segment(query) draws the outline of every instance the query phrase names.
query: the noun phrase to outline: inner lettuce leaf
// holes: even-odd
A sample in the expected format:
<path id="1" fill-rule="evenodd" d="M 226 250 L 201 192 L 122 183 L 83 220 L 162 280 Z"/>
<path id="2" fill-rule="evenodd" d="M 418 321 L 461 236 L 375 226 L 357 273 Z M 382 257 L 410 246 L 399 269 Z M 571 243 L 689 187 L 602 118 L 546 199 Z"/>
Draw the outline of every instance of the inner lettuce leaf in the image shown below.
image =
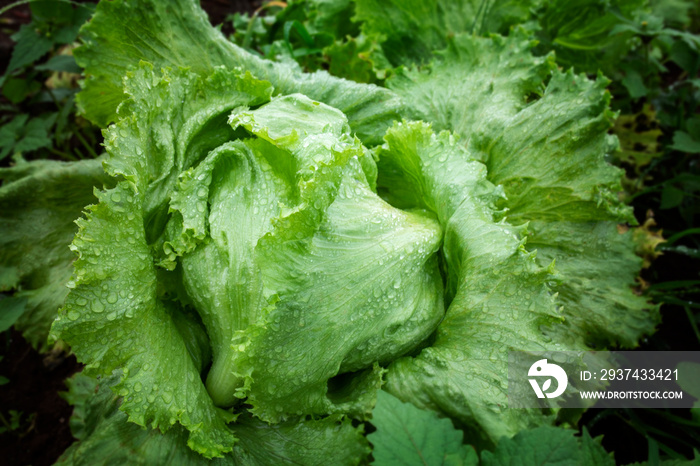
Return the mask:
<path id="1" fill-rule="evenodd" d="M 178 422 L 189 432 L 188 446 L 207 457 L 220 456 L 233 448 L 234 434 L 226 425 L 238 415 L 228 407 L 245 397 L 252 413 L 271 423 L 303 415 L 352 414 L 359 418 L 371 412 L 384 370 L 378 366 L 419 348 L 444 316 L 442 285 L 436 254 L 442 241 L 442 230 L 433 216 L 423 211 L 402 212 L 379 198 L 373 187 L 377 172 L 373 156 L 350 132 L 348 121 L 342 112 L 299 94 L 275 98 L 259 107 L 272 94 L 269 84 L 240 71 L 217 69 L 205 77 L 186 70 L 155 71 L 145 62 L 125 77 L 125 89 L 131 97 L 118 108 L 122 118 L 106 131 L 107 171 L 123 180 L 113 189 L 100 192 L 72 245 L 79 254 L 69 295 L 53 327 L 54 337 L 66 339 L 91 375 L 107 376 L 117 369 L 122 374 L 112 390 L 124 398 L 120 408 L 135 423 L 166 430 Z M 183 328 L 182 317 L 195 309 L 209 337 L 212 364 L 203 383 L 204 351 Z"/>
<path id="2" fill-rule="evenodd" d="M 102 127 L 117 119 L 116 111 L 119 105 L 127 97 L 122 90 L 122 77 L 142 60 L 152 63 L 156 69 L 186 67 L 201 75 L 209 75 L 216 67 L 224 66 L 230 69 L 241 67 L 260 79 L 267 80 L 273 84 L 276 94 L 300 93 L 338 109 L 347 115 L 351 127 L 366 144 L 379 144 L 384 132 L 399 115 L 402 105 L 400 99 L 393 93 L 380 87 L 364 85 L 334 77 L 324 71 L 306 74 L 294 63 L 275 63 L 264 60 L 246 51 L 227 40 L 219 30 L 211 26 L 205 13 L 196 0 L 174 0 L 166 2 L 155 0 L 130 1 L 116 0 L 100 2 L 91 21 L 80 31 L 84 45 L 75 51 L 76 60 L 85 70 L 85 80 L 77 102 L 87 118 Z"/>
<path id="3" fill-rule="evenodd" d="M 47 351 L 47 338 L 55 313 L 62 304 L 68 292 L 65 286 L 71 277 L 74 254 L 70 251 L 69 246 L 78 228 L 73 221 L 81 216 L 84 206 L 94 202 L 93 188 L 112 184 L 102 168 L 102 159 L 74 162 L 62 162 L 45 160 L 28 162 L 21 161 L 12 167 L 0 169 L 0 177 L 3 181 L 0 193 L 0 290 L 5 293 L 15 288 L 14 300 L 26 300 L 24 312 L 15 323 L 15 327 L 37 350 Z"/>
<path id="4" fill-rule="evenodd" d="M 267 420 L 277 421 L 289 413 L 369 412 L 374 400 L 374 392 L 381 384 L 381 370 L 376 369 L 358 377 L 352 390 L 335 399 L 328 395 L 328 380 L 338 374 L 369 368 L 375 362 L 386 362 L 414 348 L 434 330 L 443 315 L 441 281 L 435 256 L 441 240 L 441 230 L 433 219 L 419 213 L 405 213 L 389 206 L 374 193 L 366 178 L 376 173 L 373 160 L 357 140 L 349 137 L 347 121 L 341 112 L 297 94 L 276 99 L 254 111 L 233 112 L 229 121 L 261 137 L 225 147 L 226 151 L 244 148 L 244 163 L 217 166 L 218 176 L 192 176 L 211 184 L 209 192 L 209 234 L 213 241 L 205 241 L 182 259 L 184 282 L 211 335 L 215 361 L 208 377 L 208 389 L 217 403 L 225 406 L 246 395 L 254 413 Z M 226 270 L 219 283 L 209 279 L 212 266 Z M 224 159 L 222 152 L 214 151 L 209 157 Z"/>

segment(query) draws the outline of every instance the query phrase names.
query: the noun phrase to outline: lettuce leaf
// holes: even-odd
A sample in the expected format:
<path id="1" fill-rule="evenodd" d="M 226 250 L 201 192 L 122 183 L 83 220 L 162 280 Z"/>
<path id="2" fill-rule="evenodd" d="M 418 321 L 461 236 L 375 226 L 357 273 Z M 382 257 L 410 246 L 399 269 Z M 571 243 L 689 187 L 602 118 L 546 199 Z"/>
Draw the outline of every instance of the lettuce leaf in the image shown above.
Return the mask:
<path id="1" fill-rule="evenodd" d="M 384 131 L 398 115 L 403 105 L 394 94 L 380 87 L 363 85 L 333 77 L 324 71 L 306 75 L 295 65 L 269 62 L 247 52 L 227 40 L 218 29 L 212 27 L 205 14 L 194 0 L 174 0 L 170 2 L 151 0 L 135 2 L 118 1 L 100 2 L 92 19 L 81 31 L 84 43 L 75 53 L 77 63 L 84 68 L 86 78 L 77 102 L 87 118 L 102 127 L 116 120 L 116 109 L 126 97 L 122 88 L 122 77 L 142 60 L 152 63 L 156 69 L 165 68 L 189 67 L 195 74 L 208 75 L 219 65 L 231 69 L 242 67 L 259 79 L 271 81 L 277 95 L 300 93 L 334 107 L 346 114 L 353 130 L 367 144 L 380 143 Z"/>
<path id="2" fill-rule="evenodd" d="M 110 184 L 109 178 L 103 171 L 100 159 L 76 162 L 61 162 L 45 160 L 29 162 L 21 161 L 16 166 L 0 169 L 0 179 L 4 180 L 0 193 L 0 291 L 17 290 L 14 295 L 17 299 L 26 300 L 26 307 L 15 326 L 34 347 L 41 351 L 46 350 L 49 327 L 69 290 L 64 286 L 70 279 L 74 255 L 68 247 L 78 229 L 74 222 L 81 214 L 84 206 L 95 201 L 92 188 Z"/>
<path id="3" fill-rule="evenodd" d="M 382 49 L 394 66 L 429 62 L 433 51 L 445 49 L 451 35 L 462 33 L 476 34 L 507 33 L 510 26 L 523 22 L 529 18 L 529 9 L 540 2 L 534 0 L 486 2 L 479 0 L 405 0 L 401 1 L 357 0 L 355 21 L 362 21 L 362 30 L 367 36 L 381 36 Z"/>
<path id="4" fill-rule="evenodd" d="M 231 450 L 234 438 L 225 424 L 233 419 L 233 415 L 215 407 L 199 377 L 199 371 L 171 316 L 175 305 L 158 297 L 155 267 L 145 237 L 143 218 L 136 190 L 126 181 L 122 181 L 115 188 L 98 193 L 99 204 L 90 207 L 87 219 L 78 220 L 79 230 L 72 247 L 78 252 L 73 279 L 69 284 L 70 292 L 52 327 L 52 334 L 67 341 L 80 361 L 86 363 L 85 374 L 107 376 L 117 369 L 121 371 L 120 381 L 112 387 L 124 399 L 120 409 L 128 413 L 130 421 L 143 426 L 151 425 L 165 432 L 177 421 L 189 430 L 188 446 L 209 458 Z"/>
<path id="5" fill-rule="evenodd" d="M 437 329 L 434 342 L 417 356 L 398 359 L 389 365 L 385 389 L 390 393 L 421 408 L 437 410 L 458 421 L 473 441 L 486 445 L 495 444 L 500 437 L 513 435 L 521 430 L 547 421 L 547 416 L 540 411 L 507 409 L 507 363 L 509 350 L 546 350 L 556 347 L 541 328 L 562 321 L 546 283 L 551 279 L 551 270 L 538 267 L 534 255 L 524 249 L 523 230 L 503 222 L 497 223 L 489 203 L 498 191 L 486 180 L 485 166 L 471 159 L 465 149 L 446 131 L 436 136 L 425 122 L 395 124 L 386 134 L 386 144 L 379 149 L 380 173 L 392 173 L 391 186 L 402 185 L 407 192 L 420 193 L 416 200 L 435 212 L 445 231 L 443 254 L 448 274 L 447 293 L 451 300 L 444 320 Z"/>
<path id="6" fill-rule="evenodd" d="M 621 171 L 605 162 L 617 145 L 616 139 L 607 134 L 615 115 L 609 109 L 608 81 L 600 76 L 595 82 L 573 73 L 553 70 L 552 58 L 535 58 L 530 51 L 534 43 L 527 39 L 524 31 L 515 31 L 509 38 L 454 36 L 445 51 L 437 53 L 430 67 L 401 71 L 386 84 L 406 99 L 410 117 L 431 122 L 436 129 L 455 131 L 472 156 L 486 164 L 488 181 L 503 187 L 505 197 L 497 205 L 504 212 L 498 215 L 514 225 L 528 225 L 528 240 L 525 247 L 530 251 L 539 251 L 537 261 L 543 268 L 555 262 L 555 285 L 567 324 L 559 336 L 576 347 L 583 345 L 601 347 L 609 343 L 633 346 L 659 322 L 658 309 L 632 290 L 642 261 L 634 255 L 636 245 L 632 234 L 618 235 L 615 222 L 636 223 L 631 210 L 619 201 Z M 614 269 L 608 263 L 614 257 L 619 267 Z"/>
<path id="7" fill-rule="evenodd" d="M 523 29 L 517 29 L 508 37 L 494 36 L 483 38 L 458 33 L 446 42 L 446 48 L 435 53 L 432 61 L 427 65 L 419 68 L 414 66 L 400 69 L 387 82 L 387 86 L 404 98 L 407 103 L 406 116 L 416 120 L 423 120 L 432 124 L 435 131 L 450 130 L 459 135 L 468 147 L 474 133 L 511 117 L 526 106 L 529 97 L 540 95 L 543 90 L 544 82 L 555 66 L 553 56 L 535 57 L 530 51 L 535 44 Z"/>
<path id="8" fill-rule="evenodd" d="M 658 322 L 658 309 L 632 291 L 643 260 L 635 256 L 636 245 L 632 233 L 620 234 L 615 222 L 637 223 L 631 210 L 618 199 L 622 171 L 606 163 L 606 158 L 617 146 L 617 140 L 607 134 L 614 116 L 608 107 L 610 98 L 605 88 L 608 81 L 600 77 L 594 82 L 570 72 L 555 71 L 542 96 L 505 122 L 484 127 L 473 136 L 470 146 L 478 158 L 486 161 L 489 180 L 504 187 L 506 198 L 500 205 L 509 224 L 529 224 L 528 250 L 539 251 L 538 260 L 542 266 L 555 262 L 558 282 L 553 288 L 558 294 L 568 326 L 561 336 L 566 341 L 578 339 L 578 344 L 596 347 L 617 344 L 634 347 L 643 335 L 651 333 Z"/>

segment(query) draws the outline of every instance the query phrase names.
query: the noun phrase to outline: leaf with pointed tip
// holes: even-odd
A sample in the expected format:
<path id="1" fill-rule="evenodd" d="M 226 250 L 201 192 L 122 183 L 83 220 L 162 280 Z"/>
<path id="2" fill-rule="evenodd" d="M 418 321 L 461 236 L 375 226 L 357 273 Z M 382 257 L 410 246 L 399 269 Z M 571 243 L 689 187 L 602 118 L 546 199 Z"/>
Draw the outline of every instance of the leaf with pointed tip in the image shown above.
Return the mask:
<path id="1" fill-rule="evenodd" d="M 478 465 L 478 457 L 473 447 L 462 444 L 464 434 L 455 428 L 449 419 L 439 417 L 436 413 L 419 409 L 409 403 L 405 403 L 384 391 L 380 391 L 371 421 L 377 430 L 367 437 L 373 445 L 374 466 L 399 464 L 406 465 Z"/>

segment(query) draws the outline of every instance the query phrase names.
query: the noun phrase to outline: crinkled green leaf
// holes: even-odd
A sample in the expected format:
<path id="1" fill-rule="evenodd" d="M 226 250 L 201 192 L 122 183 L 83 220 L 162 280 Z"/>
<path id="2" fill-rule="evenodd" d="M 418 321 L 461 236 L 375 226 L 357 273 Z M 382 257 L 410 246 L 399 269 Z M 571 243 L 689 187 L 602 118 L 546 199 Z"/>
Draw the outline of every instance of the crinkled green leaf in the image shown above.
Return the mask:
<path id="1" fill-rule="evenodd" d="M 408 465 L 478 465 L 478 455 L 473 447 L 462 444 L 463 433 L 455 428 L 449 419 L 441 418 L 434 412 L 421 410 L 408 403 L 404 403 L 384 391 L 380 391 L 371 421 L 377 430 L 368 436 L 368 440 L 373 444 L 374 465 L 393 465 L 397 464 Z"/>
<path id="2" fill-rule="evenodd" d="M 177 224 L 182 223 L 180 237 L 165 243 L 166 248 L 171 248 L 175 256 L 182 255 L 184 285 L 210 334 L 214 356 L 214 365 L 208 376 L 208 387 L 217 404 L 229 405 L 233 402 L 237 379 L 232 376 L 231 358 L 234 348 L 230 347 L 234 332 L 243 330 L 260 319 L 268 304 L 263 292 L 263 283 L 259 264 L 254 258 L 254 250 L 260 238 L 273 229 L 273 219 L 287 215 L 286 221 L 305 222 L 308 231 L 314 231 L 319 215 L 334 197 L 328 189 L 337 190 L 343 166 L 351 155 L 364 156 L 357 143 L 348 144 L 338 139 L 341 134 L 349 131 L 345 117 L 338 111 L 302 96 L 290 96 L 277 99 L 253 112 L 237 109 L 229 119 L 234 126 L 242 125 L 263 139 L 224 143 L 213 151 L 196 167 L 181 175 L 178 189 L 173 195 L 170 207 L 176 215 L 171 230 L 177 231 Z M 215 278 L 210 277 L 212 268 L 224 272 Z M 292 155 L 283 149 L 292 149 Z"/>
<path id="3" fill-rule="evenodd" d="M 506 39 L 496 37 L 485 39 L 456 36 L 444 57 L 438 56 L 429 71 L 410 71 L 399 74 L 388 82 L 399 94 L 419 96 L 408 101 L 412 116 L 431 122 L 439 129 L 450 129 L 460 134 L 474 156 L 487 164 L 489 181 L 502 186 L 507 197 L 498 204 L 506 210 L 504 215 L 511 224 L 519 225 L 528 222 L 559 222 L 564 230 L 578 229 L 579 233 L 590 232 L 580 239 L 581 244 L 597 244 L 597 251 L 582 246 L 576 256 L 568 235 L 549 234 L 547 241 L 536 239 L 542 226 L 532 225 L 527 248 L 532 251 L 551 242 L 549 251 L 560 251 L 537 259 L 542 267 L 555 260 L 560 270 L 567 270 L 559 276 L 568 291 L 564 313 L 577 322 L 587 321 L 590 314 L 600 316 L 583 327 L 587 342 L 599 341 L 603 336 L 591 334 L 591 326 L 610 337 L 619 332 L 620 338 L 612 339 L 632 346 L 640 336 L 652 330 L 656 320 L 652 309 L 630 289 L 641 264 L 632 256 L 635 246 L 629 234 L 610 243 L 596 238 L 617 238 L 615 227 L 609 223 L 606 227 L 567 225 L 560 222 L 634 221 L 630 210 L 617 200 L 621 171 L 607 164 L 605 158 L 617 145 L 607 134 L 613 115 L 608 108 L 609 98 L 604 89 L 606 81 L 601 78 L 594 82 L 572 73 L 554 73 L 541 98 L 528 103 L 526 98 L 537 90 L 552 64 L 533 58 L 528 51 L 531 43 L 515 34 Z M 596 262 L 597 268 L 592 270 L 589 256 L 612 257 L 622 252 L 626 258 L 620 262 L 624 267 L 612 282 L 608 279 L 611 273 L 604 261 Z M 609 293 L 611 282 L 620 286 L 613 299 Z M 386 182 L 395 191 L 396 183 Z"/>
<path id="4" fill-rule="evenodd" d="M 416 214 L 407 214 L 392 208 L 377 197 L 358 176 L 345 175 L 334 203 L 328 209 L 318 231 L 310 238 L 291 239 L 275 245 L 274 236 L 260 247 L 262 269 L 266 286 L 275 292 L 279 300 L 267 318 L 267 324 L 248 329 L 241 337 L 241 350 L 234 366 L 241 371 L 248 370 L 253 384 L 247 396 L 254 412 L 265 418 L 275 419 L 287 412 L 352 412 L 359 415 L 373 404 L 374 392 L 381 383 L 381 371 L 360 372 L 333 391 L 328 381 L 337 374 L 365 369 L 375 361 L 386 363 L 418 346 L 438 324 L 443 314 L 441 283 L 435 254 L 441 238 L 439 227 L 429 218 Z"/>
<path id="5" fill-rule="evenodd" d="M 5 291 L 16 289 L 15 297 L 26 300 L 26 310 L 16 323 L 16 327 L 36 349 L 45 349 L 49 326 L 68 292 L 66 284 L 70 279 L 74 254 L 70 251 L 69 246 L 77 230 L 74 222 L 81 214 L 85 206 L 94 202 L 93 187 L 100 187 L 109 180 L 102 170 L 101 160 L 92 160 L 77 162 L 42 161 L 22 162 L 13 167 L 0 169 L 0 178 L 5 181 L 0 189 L 0 278 L 0 290 Z"/>
<path id="6" fill-rule="evenodd" d="M 215 402 L 225 406 L 244 396 L 257 415 L 272 422 L 297 413 L 369 412 L 383 372 L 372 364 L 386 362 L 417 347 L 434 329 L 443 315 L 441 284 L 435 254 L 441 239 L 439 226 L 429 217 L 416 213 L 404 213 L 389 206 L 373 192 L 366 175 L 375 176 L 374 162 L 357 140 L 350 137 L 346 118 L 339 111 L 299 95 L 280 97 L 254 111 L 236 110 L 230 118 L 231 125 L 243 127 L 261 139 L 223 144 L 183 179 L 171 206 L 183 214 L 183 226 L 194 225 L 196 243 L 182 258 L 184 283 L 210 334 L 215 360 L 206 383 Z M 364 370 L 338 389 L 329 388 L 329 382 L 336 374 Z M 195 191 L 209 202 L 194 210 L 192 202 L 179 202 Z M 225 272 L 212 281 L 211 268 Z M 295 364 L 285 362 L 293 357 Z"/>
<path id="7" fill-rule="evenodd" d="M 198 369 L 172 319 L 175 304 L 160 299 L 157 295 L 156 273 L 149 247 L 146 243 L 142 212 L 137 192 L 129 182 L 122 181 L 115 188 L 98 193 L 99 204 L 91 206 L 87 218 L 77 221 L 80 229 L 72 245 L 80 257 L 75 262 L 74 276 L 69 286 L 72 290 L 51 329 L 54 336 L 68 342 L 80 361 L 86 363 L 86 374 L 107 376 L 117 369 L 121 371 L 120 381 L 112 389 L 124 398 L 121 409 L 127 413 L 130 421 L 143 426 L 151 425 L 165 431 L 178 421 L 189 431 L 188 446 L 207 457 L 218 456 L 231 450 L 234 438 L 225 424 L 234 418 L 231 414 L 215 407 L 200 378 Z"/>
<path id="8" fill-rule="evenodd" d="M 125 90 L 130 99 L 124 102 L 119 111 L 123 118 L 105 131 L 105 146 L 109 155 L 106 164 L 107 171 L 115 176 L 121 175 L 136 185 L 139 197 L 143 197 L 146 232 L 149 243 L 160 237 L 168 220 L 168 204 L 180 174 L 200 161 L 209 151 L 234 138 L 234 132 L 227 123 L 228 114 L 236 107 L 250 105 L 259 105 L 269 99 L 271 90 L 269 83 L 255 79 L 247 73 L 219 68 L 204 78 L 184 70 L 170 70 L 163 75 L 154 71 L 151 65 L 143 63 L 125 77 Z"/>
<path id="9" fill-rule="evenodd" d="M 497 224 L 487 202 L 494 189 L 485 179 L 484 165 L 470 160 L 465 150 L 447 131 L 436 136 L 426 123 L 396 124 L 386 135 L 386 143 L 379 152 L 380 173 L 393 173 L 391 187 L 403 182 L 405 192 L 415 192 L 415 200 L 422 200 L 424 206 L 434 211 L 445 231 L 443 255 L 447 264 L 449 307 L 432 344 L 415 357 L 398 359 L 389 366 L 386 390 L 399 398 L 421 407 L 440 411 L 458 422 L 472 439 L 486 445 L 493 444 L 502 436 L 511 436 L 523 429 L 546 422 L 546 417 L 540 412 L 507 409 L 507 362 L 509 350 L 543 350 L 554 347 L 541 328 L 559 321 L 553 298 L 546 285 L 550 271 L 536 267 L 534 256 L 524 251 L 521 230 L 502 222 Z M 380 177 L 380 186 L 386 186 Z"/>
<path id="10" fill-rule="evenodd" d="M 448 37 L 462 33 L 474 34 L 506 33 L 510 26 L 523 22 L 529 18 L 529 8 L 539 2 L 535 1 L 430 0 L 387 1 L 376 0 L 357 0 L 355 21 L 363 21 L 362 29 L 365 34 L 384 36 L 382 46 L 387 56 L 394 66 L 415 64 L 428 61 L 431 57 L 432 52 L 444 49 L 448 43 Z"/>
<path id="11" fill-rule="evenodd" d="M 552 57 L 534 57 L 530 51 L 534 43 L 521 30 L 517 30 L 509 37 L 494 36 L 489 38 L 480 38 L 467 35 L 458 35 L 447 41 L 447 49 L 436 55 L 429 66 L 418 69 L 403 69 L 387 81 L 387 86 L 403 97 L 407 103 L 407 113 L 412 118 L 430 122 L 436 131 L 449 129 L 462 137 L 467 145 L 474 133 L 499 121 L 510 118 L 525 106 L 530 95 L 542 93 L 542 83 L 554 66 Z"/>
<path id="12" fill-rule="evenodd" d="M 333 77 L 322 71 L 307 75 L 295 66 L 265 61 L 243 50 L 226 39 L 219 30 L 212 27 L 195 0 L 129 2 L 118 0 L 100 3 L 92 20 L 82 31 L 85 45 L 74 52 L 78 63 L 85 68 L 86 79 L 78 100 L 80 106 L 91 121 L 103 126 L 115 119 L 117 106 L 124 100 L 121 79 L 129 69 L 138 65 L 139 59 L 151 62 L 157 70 L 163 67 L 188 67 L 195 73 L 209 75 L 218 65 L 233 68 L 242 67 L 258 78 L 270 81 L 278 94 L 301 93 L 339 109 L 347 115 L 352 128 L 366 144 L 379 143 L 384 131 L 398 115 L 402 103 L 393 93 L 381 88 L 359 84 Z"/>
<path id="13" fill-rule="evenodd" d="M 642 335 L 651 333 L 659 320 L 658 307 L 648 304 L 647 299 L 633 292 L 643 259 L 634 254 L 636 246 L 632 230 L 621 229 L 613 222 L 593 222 L 587 223 L 534 221 L 529 224 L 530 236 L 527 245 L 527 249 L 536 250 L 538 262 L 545 265 L 555 260 L 557 284 L 554 288 L 558 294 L 558 301 L 563 304 L 564 325 L 553 329 L 558 333 L 557 340 L 564 342 L 582 341 L 592 347 L 601 348 L 613 343 L 628 347 L 634 347 Z"/>
<path id="14" fill-rule="evenodd" d="M 472 138 L 471 149 L 488 166 L 488 178 L 493 183 L 503 185 L 507 199 L 502 204 L 508 208 L 506 216 L 510 223 L 519 224 L 529 220 L 558 221 L 620 220 L 635 222 L 630 209 L 619 202 L 616 191 L 620 189 L 621 170 L 606 163 L 605 156 L 617 147 L 616 140 L 606 133 L 612 123 L 613 113 L 608 109 L 609 95 L 605 90 L 607 80 L 600 78 L 594 82 L 572 73 L 554 72 L 543 96 L 520 111 L 509 119 L 481 128 Z"/>
<path id="15" fill-rule="evenodd" d="M 641 336 L 652 331 L 658 319 L 656 310 L 633 292 L 634 280 L 641 267 L 641 261 L 633 255 L 636 247 L 632 235 L 619 235 L 613 221 L 635 222 L 630 209 L 619 201 L 617 193 L 620 189 L 621 170 L 606 163 L 606 156 L 618 145 L 607 133 L 613 116 L 608 108 L 609 96 L 604 88 L 607 82 L 601 78 L 594 82 L 572 73 L 555 72 L 542 97 L 529 105 L 508 120 L 483 128 L 473 136 L 470 146 L 487 165 L 489 181 L 504 186 L 506 198 L 500 205 L 506 209 L 503 216 L 515 226 L 529 221 L 530 236 L 526 246 L 530 251 L 541 250 L 537 261 L 543 266 L 555 261 L 559 282 L 554 288 L 563 304 L 563 315 L 569 322 L 569 329 L 562 337 L 571 340 L 575 337 L 585 344 L 620 343 L 626 346 L 634 346 Z M 609 261 L 615 261 L 619 267 L 611 268 Z"/>
<path id="16" fill-rule="evenodd" d="M 154 430 L 146 430 L 128 421 L 127 416 L 119 408 L 121 401 L 108 387 L 119 379 L 117 375 L 99 381 L 80 374 L 67 381 L 70 391 L 64 396 L 75 408 L 70 422 L 72 433 L 78 440 L 65 451 L 57 463 L 81 465 L 109 464 L 238 465 L 302 464 L 307 465 L 324 465 L 331 457 L 336 464 L 357 464 L 367 455 L 368 449 L 360 428 L 353 428 L 350 421 L 331 418 L 316 420 L 297 420 L 277 425 L 269 425 L 250 417 L 241 420 L 231 428 L 239 439 L 232 452 L 221 458 L 206 460 L 187 447 L 187 432 L 178 425 L 164 433 Z"/>
<path id="17" fill-rule="evenodd" d="M 522 432 L 511 439 L 502 439 L 493 452 L 487 451 L 482 452 L 482 466 L 523 466 L 535 464 L 545 466 L 575 466 L 587 464 L 594 465 L 615 465 L 614 460 L 603 448 L 598 441 L 591 439 L 585 428 L 581 439 L 576 438 L 574 430 L 545 426 Z"/>

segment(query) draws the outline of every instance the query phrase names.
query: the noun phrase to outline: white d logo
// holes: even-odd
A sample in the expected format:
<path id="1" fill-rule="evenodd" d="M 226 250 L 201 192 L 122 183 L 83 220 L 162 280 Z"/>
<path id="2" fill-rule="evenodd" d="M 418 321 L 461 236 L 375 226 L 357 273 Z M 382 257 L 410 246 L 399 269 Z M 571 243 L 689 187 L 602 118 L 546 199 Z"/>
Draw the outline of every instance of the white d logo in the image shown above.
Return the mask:
<path id="1" fill-rule="evenodd" d="M 568 378 L 564 370 L 559 365 L 547 363 L 547 359 L 543 359 L 534 363 L 529 369 L 528 376 L 543 377 L 553 377 L 557 382 L 557 386 L 556 390 L 550 393 L 546 393 L 549 388 L 550 388 L 552 379 L 550 378 L 546 380 L 541 388 L 535 379 L 529 379 L 529 381 L 538 398 L 552 398 L 560 396 L 566 388 L 568 383 Z"/>

